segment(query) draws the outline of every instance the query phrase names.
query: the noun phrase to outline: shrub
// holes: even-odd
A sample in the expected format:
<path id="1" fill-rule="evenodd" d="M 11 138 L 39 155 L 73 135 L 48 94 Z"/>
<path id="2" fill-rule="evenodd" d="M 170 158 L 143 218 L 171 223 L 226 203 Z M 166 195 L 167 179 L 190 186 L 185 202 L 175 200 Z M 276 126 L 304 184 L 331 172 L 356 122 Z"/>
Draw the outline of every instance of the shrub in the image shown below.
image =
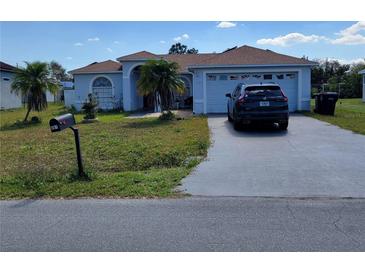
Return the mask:
<path id="1" fill-rule="evenodd" d="M 98 105 L 96 100 L 92 94 L 90 93 L 88 96 L 88 98 L 84 103 L 82 107 L 85 113 L 84 119 L 95 119 L 96 117 L 96 109 L 97 105 Z"/>
<path id="2" fill-rule="evenodd" d="M 175 118 L 175 114 L 173 112 L 169 111 L 163 111 L 161 115 L 160 114 L 159 119 L 162 121 L 173 120 Z"/>
<path id="3" fill-rule="evenodd" d="M 30 122 L 34 124 L 39 123 L 41 123 L 41 119 L 39 117 L 35 116 L 31 117 L 31 118 Z"/>

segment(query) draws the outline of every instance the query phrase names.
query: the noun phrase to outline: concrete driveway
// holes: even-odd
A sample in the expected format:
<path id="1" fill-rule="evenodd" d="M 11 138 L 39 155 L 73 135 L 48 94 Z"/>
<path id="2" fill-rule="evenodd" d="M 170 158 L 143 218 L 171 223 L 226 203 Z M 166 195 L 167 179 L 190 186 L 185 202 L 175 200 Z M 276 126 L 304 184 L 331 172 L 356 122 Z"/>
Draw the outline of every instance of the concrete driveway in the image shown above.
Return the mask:
<path id="1" fill-rule="evenodd" d="M 315 119 L 300 115 L 291 115 L 288 131 L 285 132 L 270 128 L 236 132 L 224 116 L 212 116 L 207 119 L 211 130 L 213 143 L 208 152 L 208 159 L 202 163 L 187 177 L 182 182 L 182 189 L 190 194 L 206 196 L 256 196 L 279 197 L 365 197 L 365 136 L 354 133 Z"/>

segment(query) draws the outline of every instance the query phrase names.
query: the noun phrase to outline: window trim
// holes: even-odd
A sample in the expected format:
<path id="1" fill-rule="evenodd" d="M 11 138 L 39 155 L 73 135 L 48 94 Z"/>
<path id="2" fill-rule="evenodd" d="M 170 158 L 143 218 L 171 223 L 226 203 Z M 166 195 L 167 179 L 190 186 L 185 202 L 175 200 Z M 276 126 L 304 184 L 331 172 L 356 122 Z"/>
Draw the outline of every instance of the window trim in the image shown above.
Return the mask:
<path id="1" fill-rule="evenodd" d="M 294 73 L 286 73 L 285 76 L 287 79 L 296 79 L 296 74 Z"/>
<path id="2" fill-rule="evenodd" d="M 229 75 L 229 79 L 230 81 L 234 81 L 239 80 L 239 76 L 237 75 Z M 236 78 L 237 79 L 232 79 L 232 78 Z"/>
<path id="3" fill-rule="evenodd" d="M 112 88 L 113 86 L 113 84 L 111 80 L 106 77 L 102 76 L 95 78 L 92 82 L 92 88 Z M 106 79 L 108 83 L 109 81 L 110 85 L 104 86 L 94 86 L 95 82 L 102 78 Z"/>

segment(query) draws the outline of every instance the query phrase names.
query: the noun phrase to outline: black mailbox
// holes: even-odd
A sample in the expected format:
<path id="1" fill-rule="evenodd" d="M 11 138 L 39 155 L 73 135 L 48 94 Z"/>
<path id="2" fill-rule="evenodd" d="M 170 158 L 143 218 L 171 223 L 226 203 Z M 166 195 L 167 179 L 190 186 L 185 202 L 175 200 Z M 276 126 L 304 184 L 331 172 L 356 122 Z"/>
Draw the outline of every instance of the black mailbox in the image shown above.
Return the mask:
<path id="1" fill-rule="evenodd" d="M 49 122 L 51 132 L 55 132 L 65 130 L 63 129 L 69 128 L 75 125 L 76 124 L 75 121 L 74 115 L 70 113 L 69 113 L 51 119 Z"/>
<path id="2" fill-rule="evenodd" d="M 73 127 L 76 124 L 75 119 L 73 114 L 69 113 L 51 119 L 49 122 L 51 132 L 57 132 L 69 128 L 73 131 L 75 140 L 76 150 L 77 156 L 77 160 L 79 172 L 79 176 L 81 177 L 85 176 L 85 174 L 83 170 L 83 165 L 82 161 L 80 144 L 79 133 L 78 129 Z"/>

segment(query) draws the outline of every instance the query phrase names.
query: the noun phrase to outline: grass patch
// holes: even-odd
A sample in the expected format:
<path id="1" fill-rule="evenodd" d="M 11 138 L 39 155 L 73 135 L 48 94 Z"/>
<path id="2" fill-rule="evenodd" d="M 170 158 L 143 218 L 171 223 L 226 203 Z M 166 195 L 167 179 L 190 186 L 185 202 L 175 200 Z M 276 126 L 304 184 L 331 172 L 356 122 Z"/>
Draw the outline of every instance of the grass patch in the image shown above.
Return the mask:
<path id="1" fill-rule="evenodd" d="M 25 108 L 20 108 L 0 111 L 0 130 L 12 130 L 16 129 L 27 128 L 37 126 L 48 126 L 48 123 L 51 118 L 70 112 L 64 105 L 60 104 L 49 103 L 47 111 L 37 112 L 31 112 L 30 117 L 37 116 L 42 123 L 33 123 L 30 121 L 24 125 L 22 122 L 25 116 L 26 110 Z M 98 114 L 98 120 L 103 122 L 107 122 L 120 121 L 120 119 L 127 116 L 127 113 L 121 112 L 104 112 Z M 77 122 L 82 122 L 84 114 L 80 113 L 75 114 L 75 118 Z"/>
<path id="2" fill-rule="evenodd" d="M 314 100 L 311 100 L 311 112 L 304 113 L 305 115 L 327 122 L 338 126 L 342 128 L 350 130 L 357 133 L 364 134 L 365 136 L 365 103 L 360 99 L 339 99 L 336 104 L 335 114 L 334 116 L 330 116 L 318 114 L 313 112 L 314 106 Z"/>
<path id="3" fill-rule="evenodd" d="M 40 113 L 41 123 L 25 128 L 10 128 L 6 126 L 23 117 L 24 109 L 5 111 L 0 111 L 1 121 L 0 140 L 1 144 L 0 187 L 0 199 L 36 197 L 67 197 L 71 198 L 82 197 L 163 197 L 175 195 L 174 189 L 182 178 L 205 157 L 209 143 L 209 132 L 206 117 L 195 117 L 183 120 L 161 121 L 157 118 L 139 119 L 126 119 L 124 113 L 99 113 L 99 123 L 83 124 L 78 124 L 85 170 L 92 181 L 81 181 L 75 176 L 76 158 L 73 135 L 70 129 L 56 133 L 50 133 L 48 122 L 51 117 L 65 113 L 65 107 L 58 105 L 50 105 L 48 110 Z M 82 119 L 82 114 L 77 114 L 76 118 L 79 123 Z"/>
<path id="4" fill-rule="evenodd" d="M 1 184 L 0 199 L 42 198 L 79 198 L 83 197 L 106 198 L 119 198 L 123 197 L 134 198 L 139 198 L 143 197 L 150 198 L 177 197 L 181 195 L 174 190 L 182 178 L 190 172 L 190 168 L 181 167 L 179 168 L 172 168 L 152 169 L 141 171 L 135 171 L 108 173 L 100 173 L 89 182 L 75 180 L 71 180 L 57 178 L 54 180 L 48 180 L 51 178 L 38 178 L 34 179 L 29 177 L 6 177 L 1 180 Z"/>

